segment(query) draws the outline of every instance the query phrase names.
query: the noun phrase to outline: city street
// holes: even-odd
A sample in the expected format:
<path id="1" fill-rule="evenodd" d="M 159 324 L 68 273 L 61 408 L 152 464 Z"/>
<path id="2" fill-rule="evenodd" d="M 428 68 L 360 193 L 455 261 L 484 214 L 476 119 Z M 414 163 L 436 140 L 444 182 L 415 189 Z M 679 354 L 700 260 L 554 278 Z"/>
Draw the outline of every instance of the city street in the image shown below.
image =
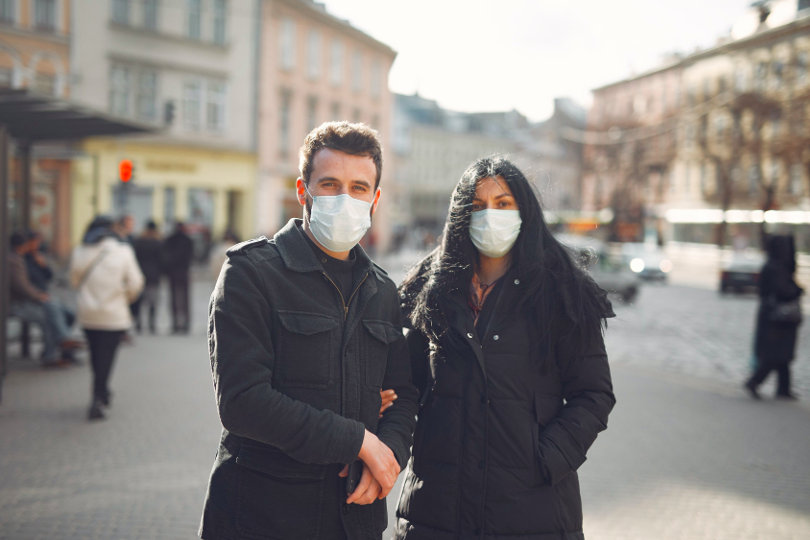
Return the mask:
<path id="1" fill-rule="evenodd" d="M 611 320 L 606 334 L 618 402 L 607 431 L 598 438 L 580 472 L 587 539 L 797 539 L 810 537 L 810 360 L 810 324 L 803 324 L 794 372 L 799 402 L 772 401 L 773 381 L 766 383 L 763 402 L 753 402 L 740 388 L 748 370 L 756 300 L 754 295 L 722 296 L 710 289 L 672 284 L 644 286 L 636 305 L 616 305 L 617 318 Z M 85 418 L 90 382 L 88 366 L 44 371 L 34 363 L 12 358 L 0 409 L 0 539 L 193 539 L 196 531 L 209 470 L 216 450 L 220 430 L 213 397 L 205 337 L 205 309 L 212 282 L 198 279 L 195 283 L 193 332 L 187 336 L 166 336 L 167 314 L 162 312 L 160 336 L 136 336 L 134 345 L 122 347 L 112 379 L 114 402 L 107 421 L 89 424 Z"/>

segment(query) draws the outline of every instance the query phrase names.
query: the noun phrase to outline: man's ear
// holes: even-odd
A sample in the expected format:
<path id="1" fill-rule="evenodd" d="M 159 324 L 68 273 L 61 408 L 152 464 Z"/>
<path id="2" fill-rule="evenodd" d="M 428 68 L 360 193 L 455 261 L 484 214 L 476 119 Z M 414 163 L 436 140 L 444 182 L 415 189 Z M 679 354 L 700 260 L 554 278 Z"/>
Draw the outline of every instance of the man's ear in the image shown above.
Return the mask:
<path id="1" fill-rule="evenodd" d="M 303 180 L 300 176 L 296 181 L 296 193 L 298 201 L 301 206 L 306 206 L 306 196 L 305 185 Z"/>
<path id="2" fill-rule="evenodd" d="M 371 214 L 373 215 L 376 210 L 381 194 L 381 188 L 378 187 L 372 203 Z"/>

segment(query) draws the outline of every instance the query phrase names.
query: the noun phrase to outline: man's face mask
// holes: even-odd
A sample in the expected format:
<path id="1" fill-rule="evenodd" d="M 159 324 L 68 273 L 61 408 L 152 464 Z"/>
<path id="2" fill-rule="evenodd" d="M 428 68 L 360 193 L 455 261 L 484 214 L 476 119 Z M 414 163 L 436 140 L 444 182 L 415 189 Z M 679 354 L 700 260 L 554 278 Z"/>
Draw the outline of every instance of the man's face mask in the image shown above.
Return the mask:
<path id="1" fill-rule="evenodd" d="M 370 216 L 372 203 L 354 198 L 347 194 L 343 194 L 335 196 L 313 196 L 305 186 L 307 193 L 312 197 L 313 201 L 309 214 L 309 227 L 318 242 L 327 249 L 334 252 L 344 252 L 353 248 L 368 230 L 371 224 Z"/>
<path id="2" fill-rule="evenodd" d="M 485 209 L 471 213 L 470 232 L 471 240 L 480 253 L 492 258 L 498 258 L 503 256 L 511 250 L 519 234 L 522 221 L 518 210 Z"/>

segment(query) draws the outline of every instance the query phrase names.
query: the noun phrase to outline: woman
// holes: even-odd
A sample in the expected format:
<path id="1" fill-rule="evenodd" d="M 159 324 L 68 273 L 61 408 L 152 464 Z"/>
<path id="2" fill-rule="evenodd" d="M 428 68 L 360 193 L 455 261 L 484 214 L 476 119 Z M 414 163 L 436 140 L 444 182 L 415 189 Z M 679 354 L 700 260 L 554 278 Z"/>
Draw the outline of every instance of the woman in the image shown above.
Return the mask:
<path id="1" fill-rule="evenodd" d="M 794 238 L 787 235 L 775 235 L 768 237 L 766 248 L 768 257 L 760 275 L 759 285 L 760 305 L 758 310 L 754 344 L 755 356 L 757 360 L 755 371 L 744 385 L 754 399 L 762 399 L 757 388 L 767 378 L 771 371 L 776 371 L 778 376 L 776 395 L 778 399 L 794 400 L 798 398 L 791 392 L 790 373 L 790 362 L 794 359 L 800 317 L 791 317 L 795 320 L 775 320 L 774 313 L 778 304 L 794 301 L 797 303 L 804 290 L 796 284 L 794 277 L 796 266 Z"/>
<path id="2" fill-rule="evenodd" d="M 422 261 L 401 286 L 403 305 L 412 328 L 408 335 L 415 383 L 421 388 L 421 402 L 413 448 L 399 504 L 396 538 L 410 540 L 583 538 L 580 496 L 576 471 L 597 434 L 606 428 L 607 416 L 615 402 L 602 335 L 602 322 L 614 314 L 604 292 L 573 263 L 566 250 L 552 237 L 529 182 L 515 166 L 503 158 L 484 158 L 471 165 L 455 187 L 441 245 Z"/>
<path id="3" fill-rule="evenodd" d="M 104 415 L 103 407 L 109 407 L 111 398 L 108 382 L 116 352 L 122 337 L 132 323 L 129 306 L 142 290 L 144 279 L 130 245 L 119 240 L 112 229 L 113 220 L 105 216 L 98 216 L 89 225 L 81 245 L 75 248 L 70 262 L 70 278 L 72 286 L 77 290 L 78 320 L 84 331 L 90 352 L 93 375 L 92 401 L 87 415 L 90 420 L 103 419 Z"/>

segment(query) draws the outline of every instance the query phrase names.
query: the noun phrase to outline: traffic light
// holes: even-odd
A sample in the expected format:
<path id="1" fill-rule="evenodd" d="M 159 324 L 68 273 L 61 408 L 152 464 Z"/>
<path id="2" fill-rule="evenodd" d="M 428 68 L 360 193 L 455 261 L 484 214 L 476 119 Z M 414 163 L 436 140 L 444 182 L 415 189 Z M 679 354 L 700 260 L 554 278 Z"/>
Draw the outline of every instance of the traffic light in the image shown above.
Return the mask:
<path id="1" fill-rule="evenodd" d="M 128 159 L 124 159 L 119 162 L 119 178 L 121 182 L 125 183 L 129 182 L 133 179 L 134 175 L 134 167 L 132 161 Z"/>
<path id="2" fill-rule="evenodd" d="M 173 100 L 169 100 L 164 103 L 164 125 L 168 126 L 172 125 L 175 115 L 175 104 Z"/>

